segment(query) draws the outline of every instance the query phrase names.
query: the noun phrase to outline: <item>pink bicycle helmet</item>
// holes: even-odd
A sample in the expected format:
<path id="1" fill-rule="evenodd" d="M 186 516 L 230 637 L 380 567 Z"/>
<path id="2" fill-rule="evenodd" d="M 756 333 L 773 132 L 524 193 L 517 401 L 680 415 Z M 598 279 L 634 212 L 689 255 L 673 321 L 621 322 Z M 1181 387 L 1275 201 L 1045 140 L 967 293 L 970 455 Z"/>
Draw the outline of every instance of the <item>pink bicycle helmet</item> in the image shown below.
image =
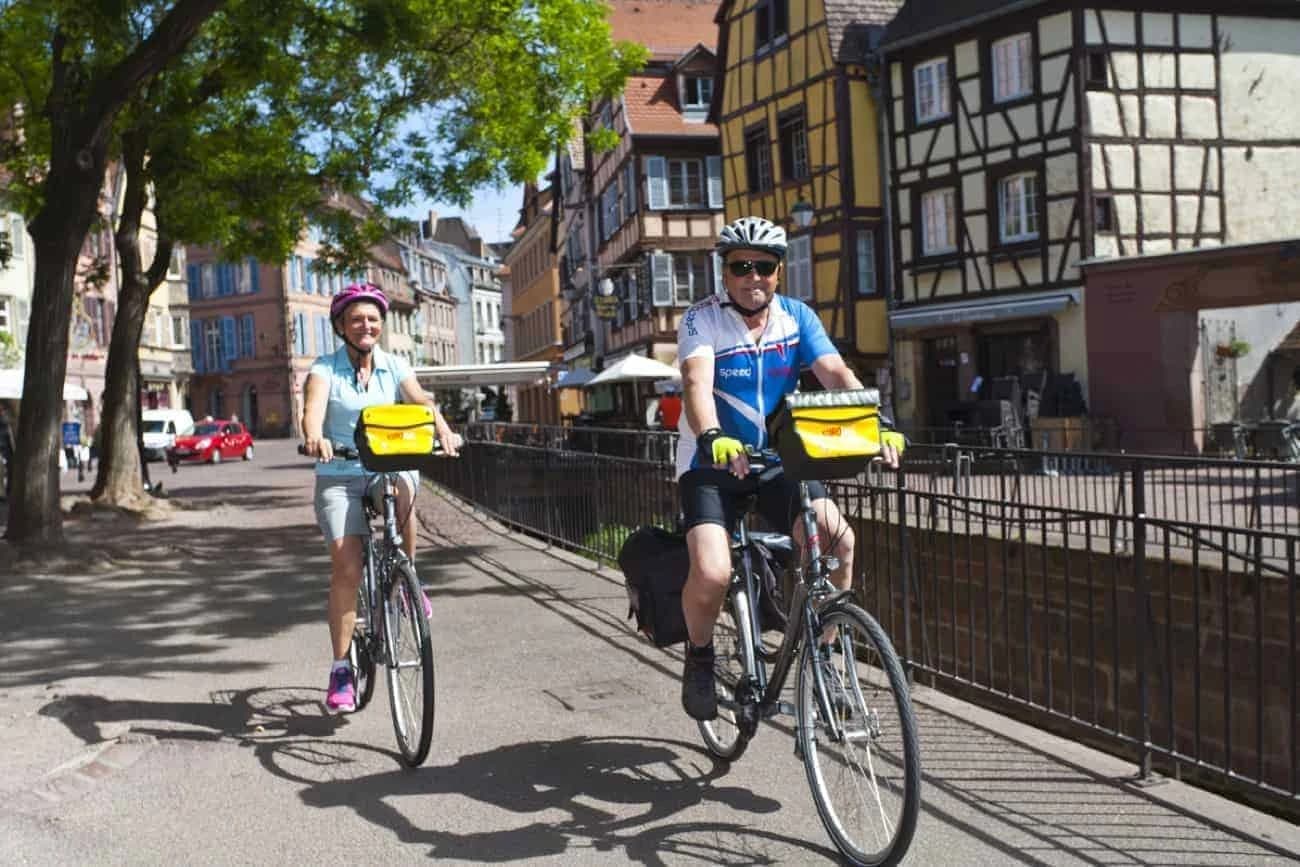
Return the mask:
<path id="1" fill-rule="evenodd" d="M 338 318 L 342 316 L 347 307 L 354 303 L 365 301 L 375 304 L 380 309 L 381 317 L 385 318 L 389 307 L 388 299 L 380 288 L 370 283 L 357 283 L 348 285 L 333 297 L 330 309 L 330 318 L 332 322 L 337 322 Z"/>

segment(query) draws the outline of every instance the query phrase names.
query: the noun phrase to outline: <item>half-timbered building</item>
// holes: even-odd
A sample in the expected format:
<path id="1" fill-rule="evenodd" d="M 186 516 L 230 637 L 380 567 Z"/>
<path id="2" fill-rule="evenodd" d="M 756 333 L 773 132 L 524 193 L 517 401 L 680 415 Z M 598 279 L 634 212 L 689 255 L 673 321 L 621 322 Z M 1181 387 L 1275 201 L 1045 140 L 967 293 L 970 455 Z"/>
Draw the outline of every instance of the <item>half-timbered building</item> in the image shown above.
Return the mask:
<path id="1" fill-rule="evenodd" d="M 1210 2 L 1114 2 L 1101 9 L 1083 1 L 1002 3 L 995 0 L 908 0 L 885 33 L 891 202 L 895 223 L 892 313 L 900 414 L 918 427 L 967 420 L 962 409 L 1012 377 L 1039 385 L 1075 379 L 1080 396 L 1097 396 L 1089 386 L 1091 361 L 1106 344 L 1106 324 L 1092 315 L 1080 262 L 1110 257 L 1148 256 L 1295 234 L 1300 131 L 1283 95 L 1296 81 L 1299 39 L 1294 22 L 1300 3 L 1244 0 L 1229 10 Z"/>
<path id="2" fill-rule="evenodd" d="M 715 70 L 712 22 L 716 4 L 697 0 L 619 0 L 611 3 L 610 24 L 614 37 L 642 42 L 651 52 L 645 69 L 630 77 L 620 96 L 598 102 L 588 118 L 583 159 L 585 195 L 568 225 L 581 227 L 582 236 L 566 239 L 560 253 L 560 278 L 571 300 L 567 323 L 570 339 L 589 330 L 583 319 L 597 323 L 591 344 L 570 343 L 564 359 L 574 368 L 602 369 L 633 353 L 671 364 L 677 362 L 676 331 L 680 317 L 690 304 L 715 290 L 718 277 L 712 249 L 722 225 L 722 181 L 717 127 L 707 120 Z M 633 390 L 649 391 L 650 383 L 599 386 L 588 393 L 587 412 L 636 422 L 635 409 L 646 404 Z M 618 145 L 599 153 L 589 145 L 595 130 L 613 130 Z"/>
<path id="3" fill-rule="evenodd" d="M 726 219 L 758 214 L 785 226 L 791 239 L 783 291 L 810 304 L 819 314 L 835 344 L 868 383 L 887 367 L 889 344 L 881 267 L 886 240 L 882 226 L 882 176 L 878 157 L 881 137 L 873 88 L 879 81 L 867 57 L 902 0 L 724 0 L 718 11 L 719 75 L 714 109 L 722 134 Z"/>

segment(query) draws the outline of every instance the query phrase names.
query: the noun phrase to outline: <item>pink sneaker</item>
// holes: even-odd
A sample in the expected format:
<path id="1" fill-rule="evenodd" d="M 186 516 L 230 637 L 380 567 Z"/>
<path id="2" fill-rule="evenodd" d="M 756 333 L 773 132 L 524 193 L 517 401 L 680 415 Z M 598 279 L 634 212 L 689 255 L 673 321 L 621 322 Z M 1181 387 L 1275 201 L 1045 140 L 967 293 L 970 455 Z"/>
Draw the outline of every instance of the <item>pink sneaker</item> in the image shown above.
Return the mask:
<path id="1" fill-rule="evenodd" d="M 347 666 L 332 670 L 327 693 L 326 704 L 328 709 L 335 712 L 351 712 L 355 710 L 356 698 L 355 679 L 351 667 Z"/>
<path id="2" fill-rule="evenodd" d="M 422 590 L 421 594 L 423 605 L 424 614 L 427 619 L 431 619 L 433 611 L 432 603 L 426 592 Z"/>

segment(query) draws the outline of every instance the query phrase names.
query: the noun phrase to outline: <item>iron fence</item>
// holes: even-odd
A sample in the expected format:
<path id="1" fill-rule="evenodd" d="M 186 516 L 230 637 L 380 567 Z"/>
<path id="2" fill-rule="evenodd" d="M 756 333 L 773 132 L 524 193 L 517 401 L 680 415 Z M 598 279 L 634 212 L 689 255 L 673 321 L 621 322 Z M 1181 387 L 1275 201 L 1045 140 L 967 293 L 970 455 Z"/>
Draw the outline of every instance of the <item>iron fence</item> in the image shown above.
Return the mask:
<path id="1" fill-rule="evenodd" d="M 1080 455 L 917 446 L 908 453 L 907 470 L 832 484 L 832 493 L 855 525 L 855 581 L 863 600 L 880 618 L 916 678 L 1132 757 L 1144 777 L 1157 767 L 1261 798 L 1291 815 L 1300 816 L 1297 615 L 1297 468 L 1284 465 L 1106 455 L 1044 473 L 1043 460 L 1081 460 Z M 669 437 L 602 431 L 596 440 L 575 441 L 567 430 L 495 425 L 474 427 L 460 461 L 439 461 L 430 469 L 435 481 L 503 521 L 562 546 L 613 561 L 627 533 L 640 524 L 673 525 L 678 508 Z"/>

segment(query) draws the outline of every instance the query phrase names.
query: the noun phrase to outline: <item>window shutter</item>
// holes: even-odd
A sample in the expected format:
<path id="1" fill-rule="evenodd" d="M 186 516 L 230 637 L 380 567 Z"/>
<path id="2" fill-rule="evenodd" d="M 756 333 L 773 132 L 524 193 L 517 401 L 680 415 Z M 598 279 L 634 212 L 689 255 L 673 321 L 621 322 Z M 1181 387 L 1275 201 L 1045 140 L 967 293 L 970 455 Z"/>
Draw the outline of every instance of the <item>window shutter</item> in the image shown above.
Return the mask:
<path id="1" fill-rule="evenodd" d="M 629 217 L 634 216 L 638 208 L 638 180 L 635 159 L 629 161 L 625 169 L 625 180 L 624 184 L 627 213 Z"/>
<path id="2" fill-rule="evenodd" d="M 294 321 L 295 325 L 294 332 L 294 352 L 298 355 L 307 355 L 306 342 L 307 342 L 306 327 L 306 315 L 300 312 L 295 314 Z"/>
<path id="3" fill-rule="evenodd" d="M 223 367 L 228 370 L 232 361 L 238 356 L 238 347 L 236 321 L 234 316 L 221 316 L 221 344 L 222 348 L 221 357 Z"/>
<path id="4" fill-rule="evenodd" d="M 189 264 L 186 269 L 187 277 L 188 298 L 192 302 L 201 297 L 201 291 L 200 270 L 198 264 Z"/>
<path id="5" fill-rule="evenodd" d="M 254 319 L 253 314 L 245 314 L 241 317 L 240 324 L 240 357 L 247 358 L 252 358 L 255 356 L 254 325 Z"/>
<path id="6" fill-rule="evenodd" d="M 191 320 L 190 324 L 191 354 L 192 365 L 196 374 L 204 373 L 203 352 L 203 329 L 201 320 Z M 189 266 L 193 268 L 198 266 Z"/>
<path id="7" fill-rule="evenodd" d="M 722 162 L 721 156 L 708 156 L 706 161 L 707 169 L 708 203 L 710 208 L 723 208 Z"/>
<path id="8" fill-rule="evenodd" d="M 791 293 L 794 297 L 804 300 L 810 300 L 813 296 L 813 290 L 811 278 L 811 251 L 810 236 L 806 235 L 790 239 L 789 244 L 789 268 L 788 278 Z"/>
<path id="9" fill-rule="evenodd" d="M 259 263 L 257 259 L 249 256 L 248 261 L 250 272 L 250 286 L 249 291 L 254 294 L 260 292 Z"/>
<path id="10" fill-rule="evenodd" d="M 723 282 L 722 265 L 722 255 L 715 251 L 710 254 L 712 263 L 713 273 L 713 287 L 714 293 L 720 296 L 725 295 L 725 290 Z"/>
<path id="11" fill-rule="evenodd" d="M 671 254 L 663 253 L 653 253 L 650 258 L 652 282 L 652 297 L 654 306 L 673 306 L 673 262 Z"/>
<path id="12" fill-rule="evenodd" d="M 316 294 L 316 276 L 314 270 L 314 259 L 304 259 L 305 279 L 305 291 L 309 294 Z"/>
<path id="13" fill-rule="evenodd" d="M 647 207 L 651 210 L 661 210 L 668 207 L 668 187 L 666 171 L 666 160 L 659 156 L 644 157 L 644 162 L 647 179 Z"/>

